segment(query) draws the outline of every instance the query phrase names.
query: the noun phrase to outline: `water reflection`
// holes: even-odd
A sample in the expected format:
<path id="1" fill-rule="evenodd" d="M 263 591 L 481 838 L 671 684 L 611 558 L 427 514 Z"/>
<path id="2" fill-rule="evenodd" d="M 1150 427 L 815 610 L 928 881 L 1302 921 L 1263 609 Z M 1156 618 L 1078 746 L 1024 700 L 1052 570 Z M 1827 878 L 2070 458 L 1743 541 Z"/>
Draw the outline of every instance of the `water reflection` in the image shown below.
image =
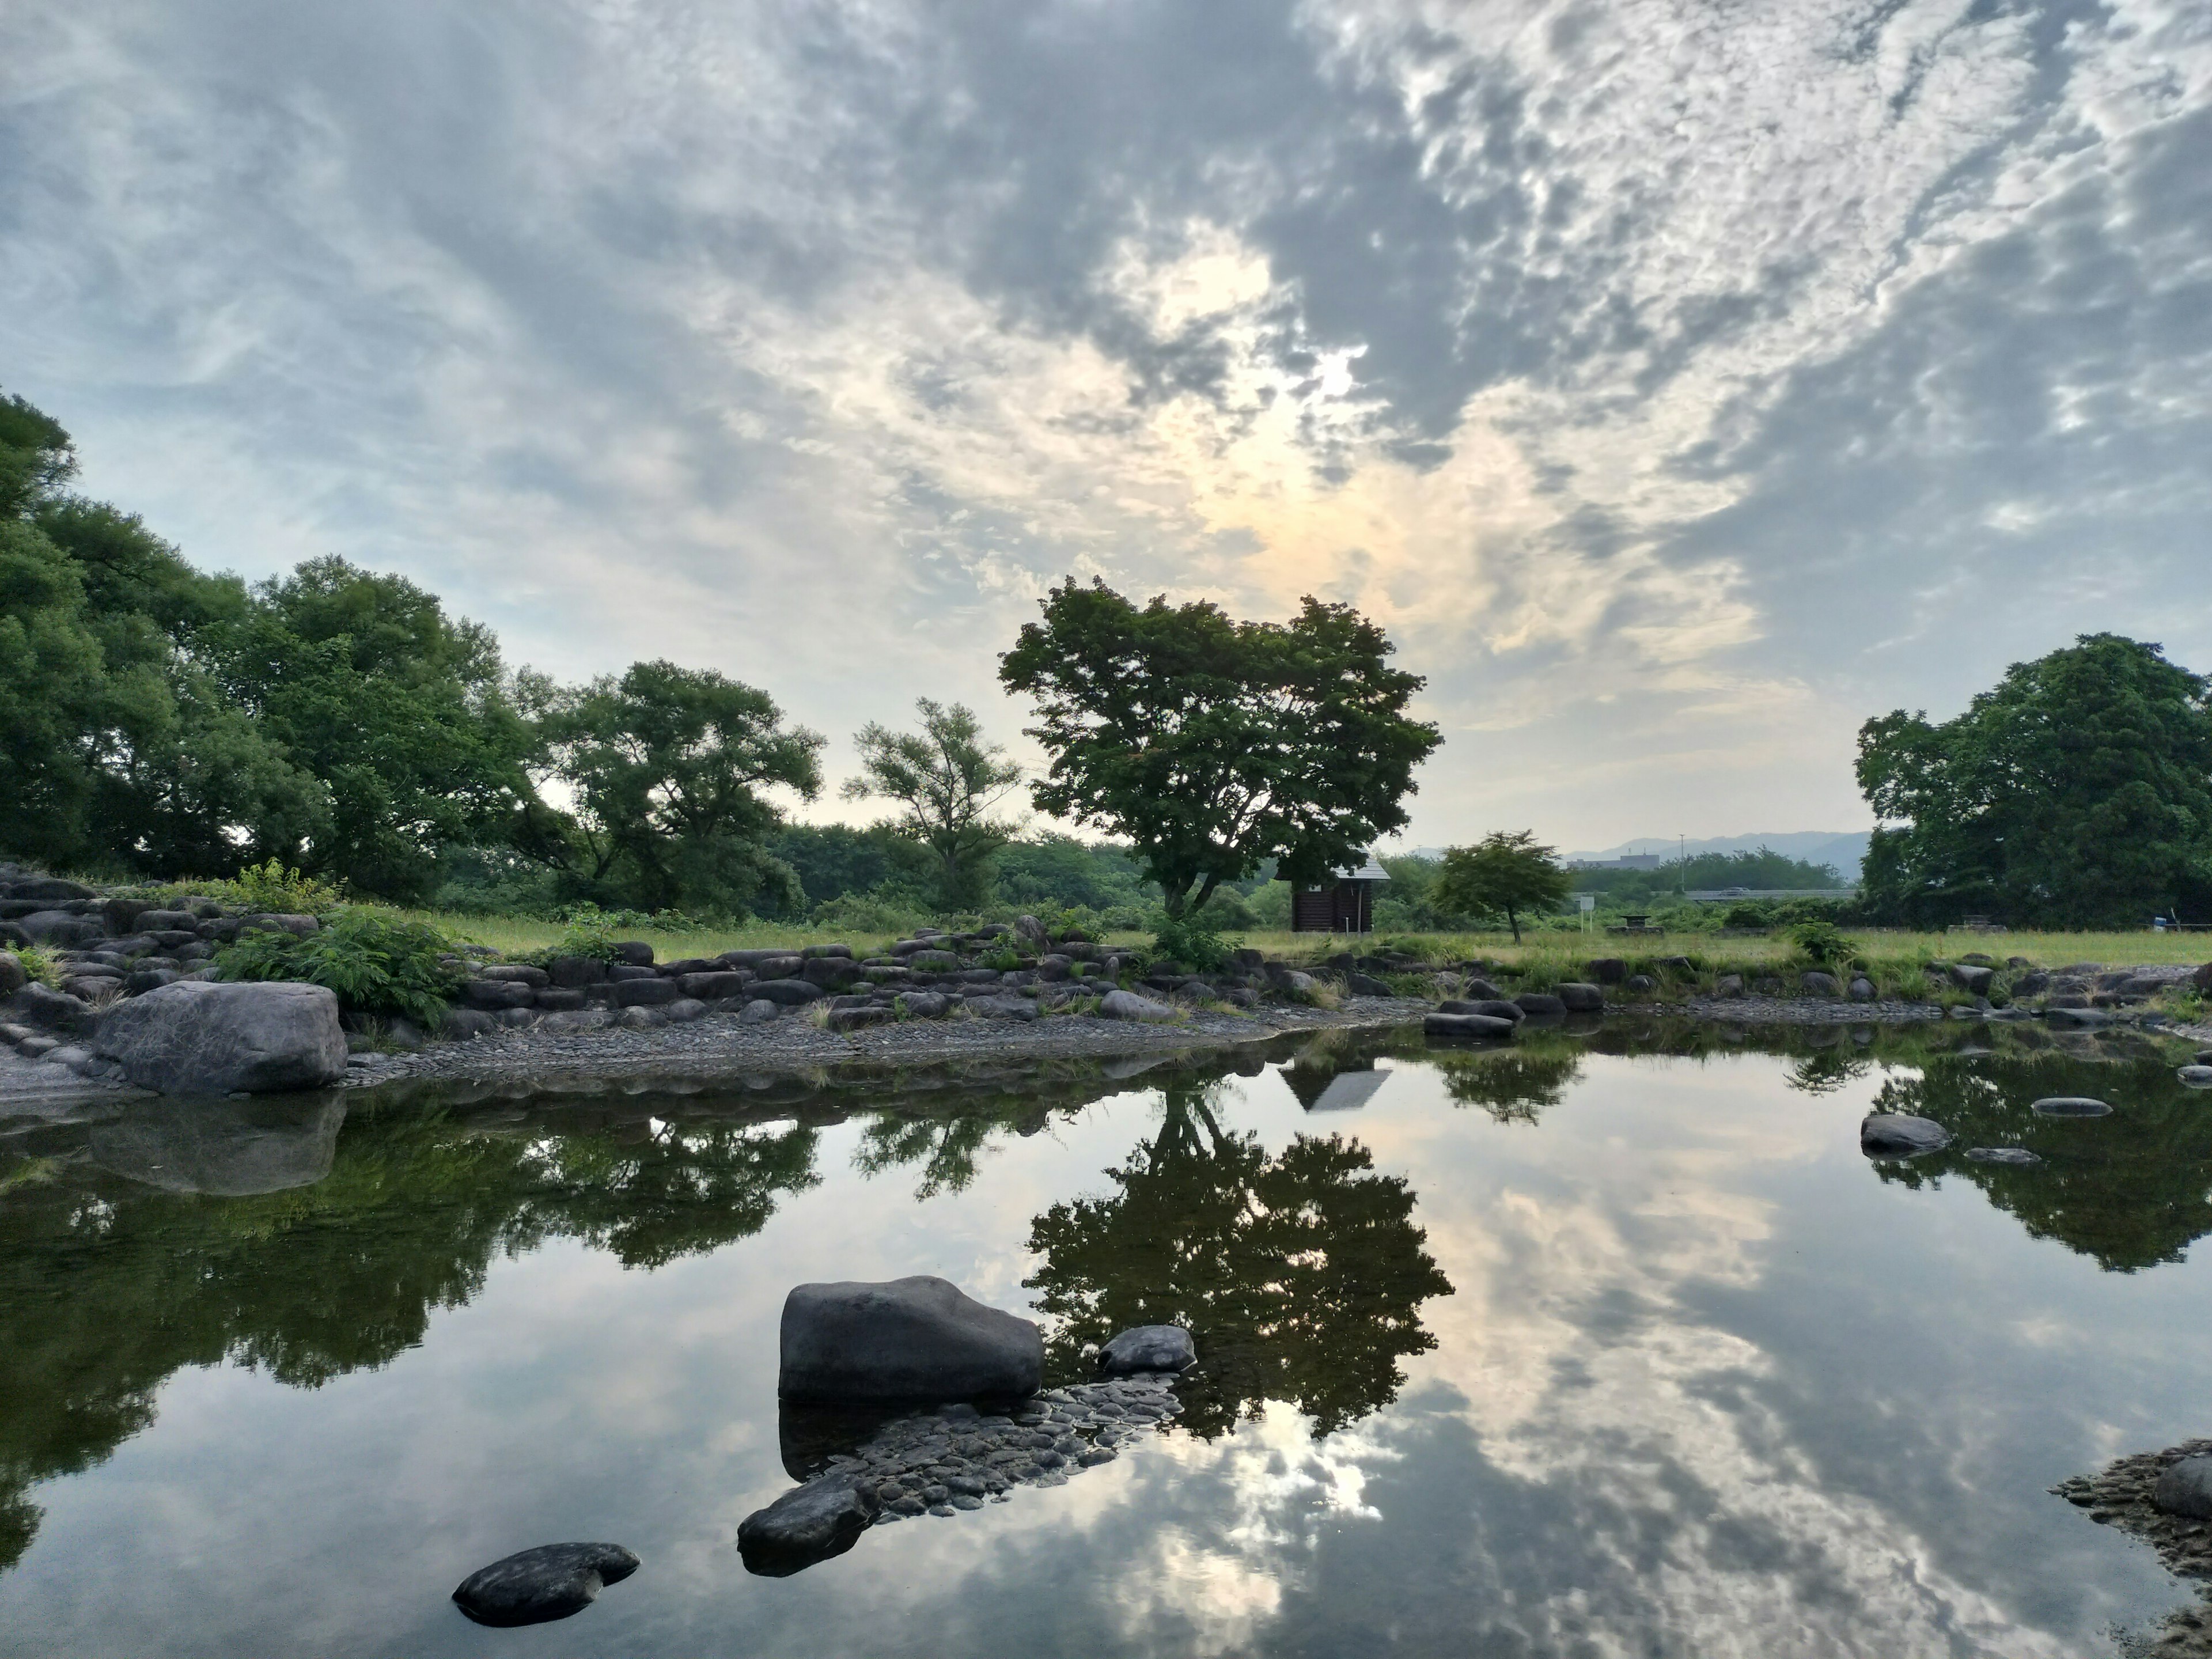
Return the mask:
<path id="1" fill-rule="evenodd" d="M 1354 1139 L 1298 1135 L 1280 1156 L 1268 1157 L 1256 1135 L 1224 1127 L 1219 1118 L 1220 1085 L 1182 1080 L 1166 1085 L 1158 1130 L 1119 1168 L 1108 1170 L 1112 1195 L 1056 1204 L 1030 1224 L 1029 1247 L 1045 1259 L 1026 1284 L 1053 1321 L 1047 1363 L 1060 1376 L 1082 1376 L 1084 1350 L 1131 1326 L 1180 1323 L 1194 1331 L 1202 1364 L 1179 1386 L 1186 1428 L 1211 1439 L 1273 1400 L 1293 1402 L 1324 1436 L 1395 1400 L 1405 1377 L 1399 1361 L 1436 1346 L 1419 1319 L 1422 1302 L 1452 1291 L 1411 1218 L 1416 1197 L 1405 1180 L 1376 1173 L 1370 1152 Z"/>

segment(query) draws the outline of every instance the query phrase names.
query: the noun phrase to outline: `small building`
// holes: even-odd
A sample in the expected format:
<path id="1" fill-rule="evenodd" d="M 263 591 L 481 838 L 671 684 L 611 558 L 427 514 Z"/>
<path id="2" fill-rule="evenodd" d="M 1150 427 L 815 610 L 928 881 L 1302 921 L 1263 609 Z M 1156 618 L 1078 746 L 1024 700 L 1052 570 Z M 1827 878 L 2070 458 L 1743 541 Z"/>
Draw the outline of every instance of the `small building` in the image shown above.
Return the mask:
<path id="1" fill-rule="evenodd" d="M 1372 931 L 1373 889 L 1390 879 L 1386 871 L 1369 855 L 1358 866 L 1336 872 L 1333 881 L 1313 886 L 1293 884 L 1291 925 L 1293 932 L 1322 932 L 1364 934 Z"/>

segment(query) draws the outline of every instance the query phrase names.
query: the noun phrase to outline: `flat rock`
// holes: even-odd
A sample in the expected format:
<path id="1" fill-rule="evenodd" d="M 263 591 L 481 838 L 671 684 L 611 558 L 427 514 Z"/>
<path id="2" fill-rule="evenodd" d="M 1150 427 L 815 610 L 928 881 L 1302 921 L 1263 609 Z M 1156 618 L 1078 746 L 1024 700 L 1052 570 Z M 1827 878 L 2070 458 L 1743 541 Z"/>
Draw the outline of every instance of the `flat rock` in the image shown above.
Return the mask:
<path id="1" fill-rule="evenodd" d="M 1526 1015 L 1538 1017 L 1561 1015 L 1567 1012 L 1566 1004 L 1560 997 L 1547 994 L 1530 992 L 1522 994 L 1512 999 Z"/>
<path id="2" fill-rule="evenodd" d="M 876 1520 L 882 1506 L 876 1486 L 842 1474 L 822 1477 L 787 1492 L 769 1506 L 749 1516 L 738 1527 L 738 1549 L 747 1571 L 759 1576 L 786 1577 L 848 1551 Z"/>
<path id="3" fill-rule="evenodd" d="M 788 1294 L 781 1318 L 779 1395 L 795 1401 L 936 1400 L 962 1401 L 988 1397 L 1026 1398 L 1042 1386 L 1042 1334 L 1035 1323 L 973 1300 L 945 1279 L 915 1276 L 882 1283 L 849 1282 L 800 1285 Z"/>
<path id="4" fill-rule="evenodd" d="M 1905 1114 L 1878 1112 L 1869 1114 L 1863 1121 L 1860 1135 L 1862 1152 L 1872 1157 L 1911 1157 L 1938 1150 L 1949 1144 L 1952 1135 L 1940 1125 L 1924 1117 Z"/>
<path id="5" fill-rule="evenodd" d="M 2107 1103 L 2091 1097 L 2054 1097 L 2037 1099 L 2030 1109 L 2039 1115 L 2060 1117 L 2096 1117 L 2108 1115 L 2114 1109 Z"/>
<path id="6" fill-rule="evenodd" d="M 605 1585 L 621 1582 L 639 1569 L 640 1559 L 628 1548 L 608 1543 L 572 1542 L 537 1547 L 507 1557 L 472 1573 L 453 1591 L 452 1598 L 469 1618 L 481 1624 L 509 1628 L 567 1618 L 589 1606 Z"/>
<path id="7" fill-rule="evenodd" d="M 2212 1065 L 2200 1062 L 2179 1068 L 2178 1078 L 2185 1085 L 2193 1088 L 2212 1088 Z"/>
<path id="8" fill-rule="evenodd" d="M 180 981 L 119 1003 L 102 1018 L 94 1039 L 95 1054 L 120 1064 L 130 1083 L 167 1094 L 262 1093 L 325 1086 L 344 1077 L 347 1050 L 337 997 L 326 988 L 302 983 L 235 983 Z"/>
<path id="9" fill-rule="evenodd" d="M 1197 1358 L 1190 1331 L 1178 1325 L 1155 1325 L 1130 1328 L 1116 1334 L 1102 1348 L 1097 1365 L 1102 1376 L 1118 1376 L 1141 1372 L 1179 1372 L 1188 1368 Z"/>
<path id="10" fill-rule="evenodd" d="M 1509 1040 L 1516 1034 L 1516 1022 L 1484 1014 L 1463 1014 L 1437 1012 L 1425 1015 L 1423 1024 L 1424 1036 L 1433 1038 L 1458 1038 L 1491 1040 Z"/>

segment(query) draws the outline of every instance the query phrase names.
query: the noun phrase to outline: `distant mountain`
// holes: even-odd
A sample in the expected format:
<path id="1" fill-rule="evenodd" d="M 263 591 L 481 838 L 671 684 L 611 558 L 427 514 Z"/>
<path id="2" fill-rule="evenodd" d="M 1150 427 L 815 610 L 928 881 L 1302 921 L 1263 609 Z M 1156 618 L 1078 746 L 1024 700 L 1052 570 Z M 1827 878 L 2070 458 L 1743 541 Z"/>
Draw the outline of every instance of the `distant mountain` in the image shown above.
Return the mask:
<path id="1" fill-rule="evenodd" d="M 1831 865 L 1845 881 L 1856 881 L 1869 842 L 1869 832 L 1800 831 L 1761 833 L 1717 838 L 1691 838 L 1680 842 L 1674 836 L 1657 836 L 1626 842 L 1601 850 L 1570 852 L 1563 855 L 1563 861 L 1605 861 L 1635 854 L 1655 853 L 1670 860 L 1680 854 L 1729 853 L 1756 850 L 1763 846 L 1790 857 L 1818 865 Z M 1409 855 L 1439 860 L 1446 849 L 1437 846 L 1411 848 Z"/>

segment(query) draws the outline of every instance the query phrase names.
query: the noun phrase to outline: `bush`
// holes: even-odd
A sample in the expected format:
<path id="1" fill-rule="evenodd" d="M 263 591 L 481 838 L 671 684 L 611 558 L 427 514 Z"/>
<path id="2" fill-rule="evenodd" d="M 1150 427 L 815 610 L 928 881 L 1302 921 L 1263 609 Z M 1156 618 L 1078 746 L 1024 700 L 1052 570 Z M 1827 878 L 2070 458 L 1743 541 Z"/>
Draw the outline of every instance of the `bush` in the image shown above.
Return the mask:
<path id="1" fill-rule="evenodd" d="M 1155 932 L 1154 943 L 1157 952 L 1202 973 L 1217 971 L 1227 964 L 1231 948 L 1208 924 L 1202 911 L 1199 916 L 1162 920 Z"/>
<path id="2" fill-rule="evenodd" d="M 247 866 L 234 878 L 169 883 L 160 890 L 166 898 L 200 895 L 264 914 L 326 915 L 348 903 L 345 883 L 307 875 L 273 857 L 262 866 Z"/>
<path id="3" fill-rule="evenodd" d="M 60 986 L 58 965 L 39 945 L 26 944 L 3 947 L 15 956 L 30 981 L 55 989 Z"/>
<path id="4" fill-rule="evenodd" d="M 349 1012 L 403 1017 L 426 1026 L 437 1023 L 464 971 L 442 961 L 455 947 L 440 930 L 365 907 L 342 910 L 318 932 L 303 937 L 270 930 L 252 931 L 217 953 L 215 964 L 219 977 L 226 981 L 302 981 L 330 988 Z"/>
<path id="5" fill-rule="evenodd" d="M 816 906 L 811 919 L 813 925 L 838 932 L 910 938 L 915 930 L 929 922 L 928 915 L 900 894 L 847 893 Z"/>
<path id="6" fill-rule="evenodd" d="M 1860 947 L 1857 942 L 1844 935 L 1830 920 L 1821 918 L 1800 921 L 1790 927 L 1790 935 L 1802 958 L 1823 969 L 1835 969 L 1856 965 L 1859 959 Z"/>

